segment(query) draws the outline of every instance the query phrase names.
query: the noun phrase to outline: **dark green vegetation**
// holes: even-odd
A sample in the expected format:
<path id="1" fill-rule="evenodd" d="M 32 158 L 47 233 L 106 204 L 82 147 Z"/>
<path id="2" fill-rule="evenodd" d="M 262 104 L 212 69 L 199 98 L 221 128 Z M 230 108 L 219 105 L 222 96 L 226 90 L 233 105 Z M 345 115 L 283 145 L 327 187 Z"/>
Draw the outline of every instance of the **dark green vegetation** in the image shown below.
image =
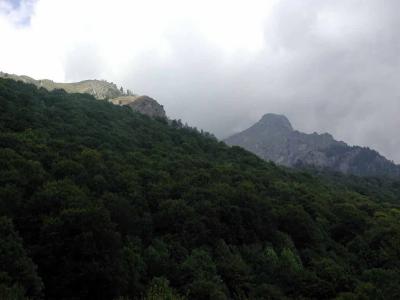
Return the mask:
<path id="1" fill-rule="evenodd" d="M 355 189 L 366 184 L 342 178 L 340 184 L 304 173 L 288 171 L 266 162 L 238 147 L 229 148 L 209 135 L 181 126 L 179 122 L 153 120 L 123 107 L 96 100 L 90 96 L 56 91 L 50 92 L 25 84 L 0 78 L 0 299 L 138 299 L 400 299 L 400 212 L 395 195 L 385 201 L 385 192 L 396 193 L 396 184 L 367 189 L 364 193 Z"/>

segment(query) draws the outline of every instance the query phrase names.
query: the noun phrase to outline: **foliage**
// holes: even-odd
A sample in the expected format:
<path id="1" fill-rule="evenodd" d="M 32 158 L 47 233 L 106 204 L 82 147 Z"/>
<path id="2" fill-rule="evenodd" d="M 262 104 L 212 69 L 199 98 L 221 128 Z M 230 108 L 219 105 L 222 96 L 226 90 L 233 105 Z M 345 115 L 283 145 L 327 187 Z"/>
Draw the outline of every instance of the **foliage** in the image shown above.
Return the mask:
<path id="1" fill-rule="evenodd" d="M 123 107 L 113 105 L 83 94 L 68 94 L 59 90 L 51 92 L 18 82 L 0 78 L 0 295 L 22 299 L 26 297 L 50 299 L 345 299 L 400 299 L 400 229 L 399 184 L 393 181 L 290 171 L 263 161 L 239 147 L 229 147 L 218 141 L 211 135 L 183 125 L 180 121 L 154 120 Z"/>

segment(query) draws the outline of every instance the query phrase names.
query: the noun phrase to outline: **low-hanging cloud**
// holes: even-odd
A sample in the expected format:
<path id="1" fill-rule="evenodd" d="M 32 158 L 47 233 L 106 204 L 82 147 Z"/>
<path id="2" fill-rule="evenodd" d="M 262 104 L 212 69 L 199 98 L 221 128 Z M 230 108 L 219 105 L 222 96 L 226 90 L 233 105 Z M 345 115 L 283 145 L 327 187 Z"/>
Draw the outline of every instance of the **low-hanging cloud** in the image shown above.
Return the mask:
<path id="1" fill-rule="evenodd" d="M 400 162 L 400 116 L 400 20 L 397 16 L 400 6 L 398 0 L 295 0 L 247 1 L 243 0 L 197 1 L 169 0 L 100 1 L 54 0 L 21 1 L 18 7 L 5 0 L 0 0 L 0 67 L 3 71 L 62 81 L 76 81 L 90 78 L 107 79 L 139 93 L 151 95 L 164 105 L 170 117 L 182 119 L 190 124 L 214 133 L 221 138 L 246 128 L 267 112 L 285 113 L 297 129 L 309 132 L 330 132 L 337 138 L 352 144 L 364 145 L 376 149 L 391 159 Z"/>

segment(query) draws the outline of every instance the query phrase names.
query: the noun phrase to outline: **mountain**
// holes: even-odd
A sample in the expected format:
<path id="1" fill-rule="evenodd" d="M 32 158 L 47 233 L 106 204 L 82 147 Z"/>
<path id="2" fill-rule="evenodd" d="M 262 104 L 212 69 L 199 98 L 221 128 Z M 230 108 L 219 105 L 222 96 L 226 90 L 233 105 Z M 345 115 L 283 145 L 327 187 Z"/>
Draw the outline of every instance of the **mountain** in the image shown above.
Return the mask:
<path id="1" fill-rule="evenodd" d="M 329 133 L 319 134 L 316 133 L 310 134 L 303 133 L 293 129 L 291 124 L 285 116 L 274 114 L 265 114 L 258 122 L 249 128 L 226 139 L 225 142 L 229 145 L 235 145 L 240 146 L 254 153 L 263 159 L 272 161 L 278 164 L 290 167 L 316 167 L 322 169 L 337 171 L 347 174 L 353 174 L 363 176 L 384 176 L 395 177 L 400 176 L 400 166 L 396 165 L 375 151 L 368 148 L 356 146 L 350 146 L 343 142 L 335 140 Z"/>
<path id="2" fill-rule="evenodd" d="M 85 93 L 93 96 L 99 100 L 107 100 L 117 105 L 126 105 L 134 110 L 151 117 L 155 117 L 166 118 L 166 114 L 164 108 L 155 100 L 147 96 L 132 95 L 131 91 L 129 89 L 125 95 L 122 88 L 120 90 L 116 84 L 108 82 L 104 80 L 87 80 L 71 83 L 58 83 L 48 79 L 36 80 L 28 76 L 11 74 L 0 72 L 0 78 L 5 78 L 32 84 L 40 88 L 44 88 L 50 91 L 61 89 L 69 93 Z"/>
<path id="3" fill-rule="evenodd" d="M 148 96 L 134 96 L 121 96 L 110 100 L 110 102 L 116 105 L 124 105 L 129 107 L 133 110 L 149 116 L 155 118 L 167 118 L 166 113 L 163 106 L 154 99 Z"/>
<path id="4" fill-rule="evenodd" d="M 87 94 L 69 94 L 59 90 L 50 91 L 12 80 L 0 79 L 0 299 L 58 299 L 62 300 L 167 299 L 175 300 L 226 299 L 397 299 L 400 292 L 400 198 L 400 183 L 376 178 L 348 180 L 347 176 L 335 174 L 334 182 L 307 172 L 300 172 L 272 164 L 239 147 L 230 147 L 205 133 L 173 121 L 145 116 L 126 107 L 98 100 Z M 283 130 L 288 130 L 288 123 L 281 119 Z"/>
<path id="5" fill-rule="evenodd" d="M 40 88 L 40 86 L 50 91 L 57 89 L 62 89 L 69 93 L 86 93 L 94 96 L 95 98 L 100 100 L 105 99 L 111 99 L 124 95 L 119 88 L 114 83 L 110 83 L 104 80 L 86 80 L 78 82 L 70 83 L 58 83 L 48 79 L 36 80 L 28 76 L 11 74 L 0 72 L 0 78 L 7 78 L 28 83 L 33 84 Z"/>

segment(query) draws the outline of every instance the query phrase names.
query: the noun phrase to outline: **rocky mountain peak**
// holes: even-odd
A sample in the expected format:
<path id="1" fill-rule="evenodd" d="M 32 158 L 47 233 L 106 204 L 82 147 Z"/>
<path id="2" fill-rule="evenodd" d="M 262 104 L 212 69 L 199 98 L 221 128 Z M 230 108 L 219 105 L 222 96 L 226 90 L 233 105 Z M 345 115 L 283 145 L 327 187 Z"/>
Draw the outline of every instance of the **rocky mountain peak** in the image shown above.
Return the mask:
<path id="1" fill-rule="evenodd" d="M 263 116 L 257 124 L 262 127 L 280 131 L 293 131 L 292 125 L 291 124 L 287 117 L 283 115 L 270 113 L 268 113 L 264 115 Z"/>
<path id="2" fill-rule="evenodd" d="M 120 105 L 125 105 L 129 107 L 133 110 L 152 117 L 161 118 L 165 118 L 167 117 L 163 106 L 159 104 L 156 100 L 148 96 L 144 95 L 142 96 L 123 96 L 115 98 L 110 100 L 113 104 Z"/>
<path id="3" fill-rule="evenodd" d="M 352 147 L 343 142 L 335 140 L 329 133 L 319 134 L 315 132 L 311 134 L 303 133 L 293 129 L 288 119 L 282 115 L 268 113 L 263 116 L 260 121 L 249 128 L 226 139 L 225 142 L 229 145 L 235 145 L 240 146 L 254 153 L 263 159 L 272 161 L 279 164 L 291 167 L 295 167 L 299 166 L 303 167 L 308 166 L 337 171 L 345 173 L 366 176 L 386 176 L 395 177 L 400 176 L 400 167 L 395 164 L 371 149 L 354 146 Z"/>
<path id="4" fill-rule="evenodd" d="M 124 93 L 123 88 L 118 88 L 117 84 L 103 80 L 86 80 L 78 82 L 65 83 L 61 83 L 46 79 L 37 80 L 25 75 L 18 75 L 5 73 L 0 71 L 0 78 L 5 78 L 32 84 L 40 88 L 44 88 L 50 91 L 57 89 L 62 89 L 69 93 L 84 93 L 89 94 L 100 100 L 107 100 L 116 105 L 125 105 L 129 107 L 133 110 L 152 117 L 167 118 L 164 107 L 155 100 L 147 96 L 134 95 L 129 89 Z"/>
<path id="5" fill-rule="evenodd" d="M 47 79 L 43 79 L 37 80 L 28 76 L 22 75 L 18 75 L 5 73 L 0 71 L 0 78 L 6 78 L 24 82 L 25 83 L 33 84 L 39 88 L 44 88 L 50 91 L 57 89 L 62 89 L 69 93 L 84 93 L 89 94 L 93 96 L 97 99 L 111 99 L 117 97 L 124 95 L 123 94 L 116 84 L 102 80 L 96 80 L 96 79 L 77 82 L 63 83 L 65 82 L 55 82 L 51 80 Z"/>

